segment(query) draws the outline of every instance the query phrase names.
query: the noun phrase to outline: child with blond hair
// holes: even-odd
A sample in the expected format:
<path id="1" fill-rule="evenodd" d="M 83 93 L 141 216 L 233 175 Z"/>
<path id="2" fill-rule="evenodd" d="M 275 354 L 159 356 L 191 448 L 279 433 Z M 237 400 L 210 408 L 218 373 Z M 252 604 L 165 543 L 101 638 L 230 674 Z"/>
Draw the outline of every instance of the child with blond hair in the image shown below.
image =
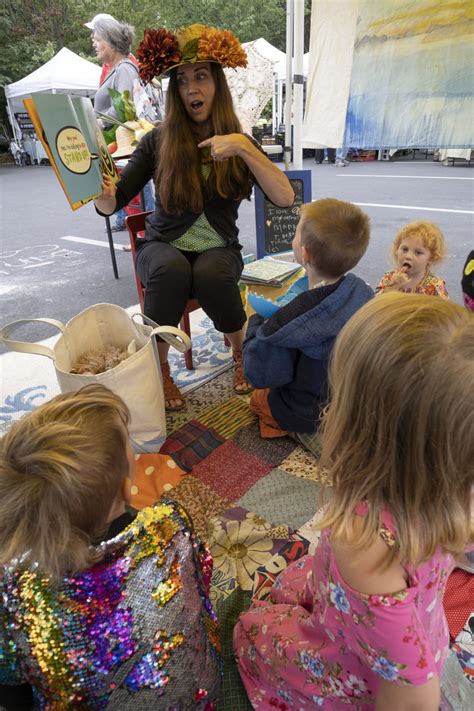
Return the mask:
<path id="1" fill-rule="evenodd" d="M 208 598 L 212 562 L 209 551 L 197 538 L 187 514 L 177 503 L 166 499 L 137 513 L 126 510 L 134 459 L 128 440 L 129 411 L 122 400 L 102 385 L 89 385 L 78 392 L 59 395 L 13 425 L 0 442 L 0 705 L 12 709 L 29 708 L 27 698 L 32 692 L 35 708 L 128 709 L 161 708 L 212 709 L 218 693 L 220 672 L 216 618 Z"/>
<path id="2" fill-rule="evenodd" d="M 244 370 L 247 381 L 257 388 L 251 395 L 251 408 L 259 416 L 261 437 L 279 437 L 291 432 L 313 453 L 317 453 L 319 445 L 316 430 L 319 413 L 327 398 L 327 371 L 328 359 L 338 332 L 354 313 L 374 295 L 373 290 L 361 279 L 348 271 L 355 267 L 365 252 L 369 242 L 370 228 L 368 216 L 356 205 L 331 198 L 326 198 L 302 206 L 293 244 L 295 259 L 306 269 L 308 288 L 278 310 L 267 320 L 258 315 L 251 316 L 244 345 Z"/>
<path id="3" fill-rule="evenodd" d="M 442 602 L 447 577 L 472 540 L 471 504 L 474 481 L 474 416 L 472 396 L 465 382 L 474 382 L 474 321 L 471 313 L 448 300 L 392 293 L 373 300 L 359 310 L 342 330 L 334 347 L 330 369 L 331 400 L 323 421 L 322 461 L 332 485 L 320 525 L 322 533 L 316 552 L 293 563 L 278 577 L 266 601 L 257 601 L 240 617 L 234 632 L 234 647 L 243 682 L 254 709 L 345 708 L 439 711 L 440 678 L 449 642 Z"/>
<path id="4" fill-rule="evenodd" d="M 443 233 L 434 223 L 427 221 L 416 221 L 405 226 L 398 232 L 391 249 L 391 253 L 397 269 L 385 273 L 376 289 L 376 293 L 387 291 L 399 291 L 410 293 L 437 295 L 443 298 L 449 298 L 444 280 L 431 272 L 431 267 L 444 259 L 446 255 L 446 249 Z"/>

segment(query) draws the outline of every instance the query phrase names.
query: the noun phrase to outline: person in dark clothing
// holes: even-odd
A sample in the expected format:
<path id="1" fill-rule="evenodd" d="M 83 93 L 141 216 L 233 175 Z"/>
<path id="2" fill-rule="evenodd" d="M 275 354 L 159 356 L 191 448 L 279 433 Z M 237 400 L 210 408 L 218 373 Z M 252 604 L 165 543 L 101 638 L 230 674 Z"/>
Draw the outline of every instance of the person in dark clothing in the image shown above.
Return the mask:
<path id="1" fill-rule="evenodd" d="M 260 432 L 263 437 L 278 437 L 291 433 L 314 453 L 318 451 L 317 430 L 319 414 L 327 399 L 328 392 L 327 375 L 328 362 L 335 339 L 344 325 L 359 308 L 373 297 L 374 293 L 370 286 L 354 275 L 345 273 L 355 266 L 366 251 L 370 235 L 369 218 L 361 209 L 350 203 L 328 198 L 303 205 L 293 244 L 294 257 L 307 270 L 308 290 L 301 293 L 266 320 L 257 314 L 251 317 L 244 346 L 244 372 L 247 379 L 257 389 L 252 393 L 251 406 L 260 419 Z"/>
<path id="2" fill-rule="evenodd" d="M 159 324 L 178 325 L 189 298 L 197 298 L 217 329 L 225 334 L 232 347 L 235 364 L 234 389 L 240 395 L 252 389 L 244 379 L 242 367 L 242 347 L 246 317 L 242 304 L 238 283 L 243 266 L 236 222 L 240 200 L 250 197 L 253 183 L 257 182 L 269 199 L 279 206 L 290 206 L 294 200 L 294 194 L 288 179 L 243 131 L 233 109 L 232 100 L 222 66 L 235 67 L 247 66 L 246 54 L 232 33 L 201 25 L 193 25 L 174 34 L 164 29 L 146 31 L 144 39 L 137 51 L 142 79 L 146 82 L 169 71 L 170 78 L 163 124 L 143 138 L 123 172 L 117 186 L 107 179 L 104 183 L 103 192 L 94 202 L 101 214 L 109 215 L 121 208 L 137 193 L 150 177 L 154 176 L 156 188 L 156 209 L 148 219 L 144 241 L 138 250 L 136 261 L 137 272 L 146 289 L 145 313 Z M 181 409 L 184 405 L 183 397 L 171 378 L 168 361 L 168 344 L 159 341 L 158 348 L 162 367 L 166 406 L 170 409 Z"/>

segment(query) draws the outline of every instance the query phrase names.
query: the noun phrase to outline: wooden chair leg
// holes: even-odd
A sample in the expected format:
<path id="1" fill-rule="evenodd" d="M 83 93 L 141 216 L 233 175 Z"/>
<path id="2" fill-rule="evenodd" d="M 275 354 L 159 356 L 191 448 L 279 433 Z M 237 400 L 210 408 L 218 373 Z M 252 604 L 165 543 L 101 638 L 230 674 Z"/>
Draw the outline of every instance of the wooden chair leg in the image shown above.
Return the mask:
<path id="1" fill-rule="evenodd" d="M 186 310 L 182 317 L 180 324 L 180 328 L 190 337 L 191 337 L 190 329 L 190 325 L 189 312 Z M 193 370 L 194 368 L 193 364 L 192 351 L 191 347 L 184 355 L 186 368 L 189 370 Z"/>

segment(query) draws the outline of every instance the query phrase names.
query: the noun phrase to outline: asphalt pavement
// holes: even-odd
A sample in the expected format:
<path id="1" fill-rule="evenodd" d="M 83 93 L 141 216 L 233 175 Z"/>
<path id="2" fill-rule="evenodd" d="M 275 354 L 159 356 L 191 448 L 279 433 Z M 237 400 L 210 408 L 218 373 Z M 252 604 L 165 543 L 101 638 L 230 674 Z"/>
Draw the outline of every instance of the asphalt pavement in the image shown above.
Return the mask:
<path id="1" fill-rule="evenodd" d="M 93 303 L 110 302 L 126 307 L 138 303 L 130 253 L 120 248 L 128 242 L 128 232 L 114 233 L 119 279 L 114 278 L 103 217 L 97 215 L 91 203 L 73 213 L 50 166 L 1 165 L 0 170 L 0 267 L 1 325 L 19 319 L 47 317 L 65 321 Z M 385 271 L 391 267 L 389 252 L 395 234 L 402 225 L 418 219 L 427 219 L 437 223 L 444 233 L 449 253 L 447 260 L 433 271 L 446 279 L 450 298 L 461 304 L 460 280 L 462 267 L 469 250 L 474 248 L 473 213 L 474 166 L 460 160 L 453 168 L 422 158 L 413 160 L 408 156 L 405 160 L 354 162 L 342 169 L 330 164 L 315 165 L 314 159 L 305 159 L 304 168 L 312 171 L 312 199 L 330 196 L 359 203 L 371 217 L 372 235 L 368 250 L 355 272 L 374 286 Z M 240 237 L 245 253 L 256 252 L 255 209 L 253 200 L 241 204 L 239 219 Z M 15 332 L 18 338 L 41 339 L 53 334 L 51 327 L 29 326 Z"/>

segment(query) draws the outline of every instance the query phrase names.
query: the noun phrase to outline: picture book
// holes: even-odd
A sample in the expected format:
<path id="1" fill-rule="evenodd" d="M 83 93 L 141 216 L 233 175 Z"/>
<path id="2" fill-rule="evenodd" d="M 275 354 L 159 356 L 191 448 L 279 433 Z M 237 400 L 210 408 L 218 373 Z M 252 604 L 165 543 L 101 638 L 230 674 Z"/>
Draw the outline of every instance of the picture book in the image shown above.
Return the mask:
<path id="1" fill-rule="evenodd" d="M 117 175 L 113 161 L 108 151 L 90 99 L 85 97 L 71 96 L 64 94 L 34 93 L 31 98 L 23 100 L 38 137 L 42 143 L 60 183 L 73 210 L 77 209 L 101 193 L 102 175 L 109 175 L 116 179 Z"/>
<path id="2" fill-rule="evenodd" d="M 248 284 L 252 284 L 265 285 L 277 287 L 282 286 L 283 282 L 302 268 L 298 263 L 276 259 L 267 256 L 262 259 L 257 260 L 245 265 L 241 277 L 241 281 Z"/>

